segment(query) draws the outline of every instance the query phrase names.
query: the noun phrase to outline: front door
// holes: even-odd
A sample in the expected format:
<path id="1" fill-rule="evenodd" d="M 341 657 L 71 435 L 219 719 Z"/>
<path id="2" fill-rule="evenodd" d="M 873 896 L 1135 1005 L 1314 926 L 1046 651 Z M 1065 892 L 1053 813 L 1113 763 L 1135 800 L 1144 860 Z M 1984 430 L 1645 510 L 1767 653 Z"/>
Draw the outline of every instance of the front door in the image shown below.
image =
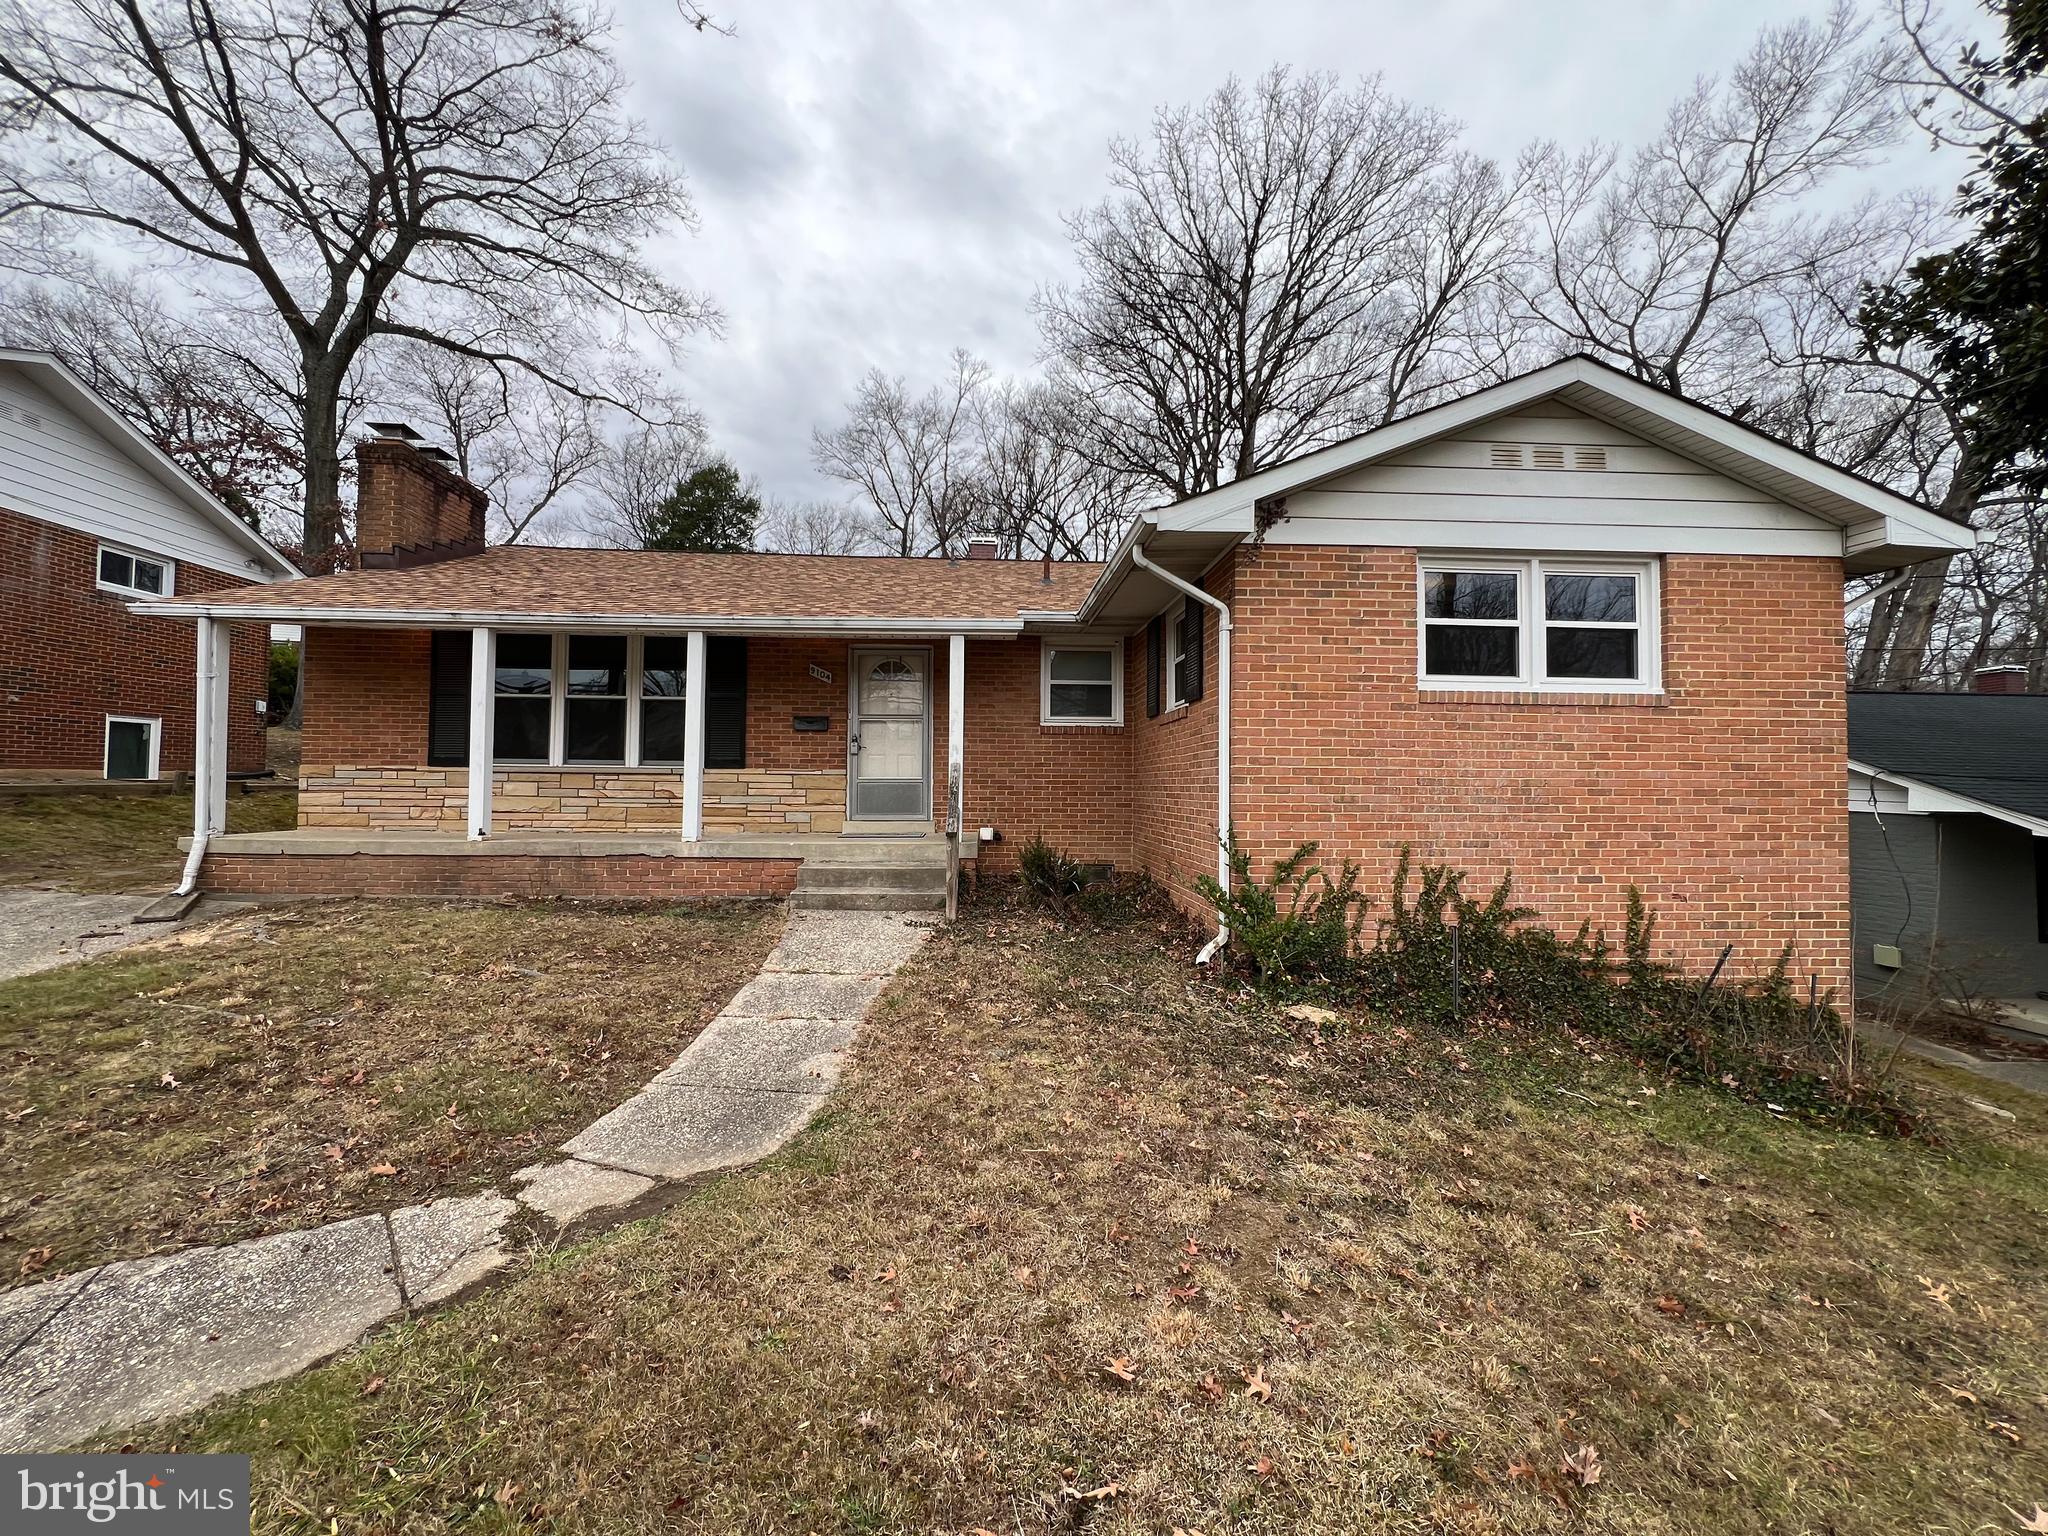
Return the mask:
<path id="1" fill-rule="evenodd" d="M 928 822 L 931 814 L 929 703 L 930 651 L 920 648 L 853 650 L 849 727 L 849 820 L 915 820 Z"/>

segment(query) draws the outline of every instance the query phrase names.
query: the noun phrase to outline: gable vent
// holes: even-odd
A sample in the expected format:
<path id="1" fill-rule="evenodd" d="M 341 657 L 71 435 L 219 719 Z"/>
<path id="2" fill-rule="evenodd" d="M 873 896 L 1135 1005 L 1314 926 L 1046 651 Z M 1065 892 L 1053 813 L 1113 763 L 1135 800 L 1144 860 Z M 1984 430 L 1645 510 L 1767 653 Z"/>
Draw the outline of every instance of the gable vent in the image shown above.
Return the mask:
<path id="1" fill-rule="evenodd" d="M 1574 452 L 1575 467 L 1580 470 L 1604 470 L 1608 467 L 1605 447 L 1579 447 Z"/>
<path id="2" fill-rule="evenodd" d="M 1490 447 L 1490 467 L 1501 468 L 1520 468 L 1524 464 L 1521 444 L 1509 443 L 1492 443 Z"/>
<path id="3" fill-rule="evenodd" d="M 26 410 L 0 403 L 0 419 L 14 420 L 32 429 L 39 429 L 43 425 L 42 418 L 36 414 Z"/>
<path id="4" fill-rule="evenodd" d="M 1566 459 L 1563 447 L 1552 444 L 1538 444 L 1533 449 L 1533 457 L 1535 466 L 1540 469 L 1561 469 L 1565 467 Z"/>

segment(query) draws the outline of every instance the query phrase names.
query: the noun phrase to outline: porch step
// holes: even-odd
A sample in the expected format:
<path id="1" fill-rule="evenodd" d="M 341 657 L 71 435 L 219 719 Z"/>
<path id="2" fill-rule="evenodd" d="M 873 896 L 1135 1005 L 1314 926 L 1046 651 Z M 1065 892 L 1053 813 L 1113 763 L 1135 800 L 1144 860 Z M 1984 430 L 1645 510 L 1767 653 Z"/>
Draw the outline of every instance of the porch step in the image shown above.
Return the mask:
<path id="1" fill-rule="evenodd" d="M 944 864 L 856 863 L 837 860 L 826 862 L 807 861 L 799 868 L 791 905 L 796 910 L 923 911 L 944 910 L 947 872 Z"/>

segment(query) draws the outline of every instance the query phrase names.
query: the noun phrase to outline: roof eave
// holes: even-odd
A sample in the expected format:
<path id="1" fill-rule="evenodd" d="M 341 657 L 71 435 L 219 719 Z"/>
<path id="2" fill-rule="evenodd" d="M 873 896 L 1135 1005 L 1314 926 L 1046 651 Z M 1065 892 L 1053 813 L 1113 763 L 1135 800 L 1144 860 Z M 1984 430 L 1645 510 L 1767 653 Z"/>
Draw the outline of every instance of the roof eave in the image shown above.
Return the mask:
<path id="1" fill-rule="evenodd" d="M 267 603 L 178 602 L 130 602 L 128 610 L 139 615 L 362 627 L 527 629 L 606 628 L 640 631 L 714 631 L 725 633 L 844 634 L 924 634 L 937 632 L 1013 636 L 1023 631 L 1023 618 L 919 616 L 672 614 L 582 611 L 540 613 L 459 608 L 377 609 Z"/>
<path id="2" fill-rule="evenodd" d="M 302 578 L 304 574 L 278 549 L 195 480 L 55 355 L 44 352 L 0 347 L 0 363 L 10 363 L 45 374 L 64 403 L 78 410 L 130 449 L 161 482 L 187 504 L 263 560 L 284 579 Z"/>
<path id="3" fill-rule="evenodd" d="M 1912 776 L 1884 769 L 1852 757 L 1848 761 L 1849 769 L 1878 781 L 1898 786 L 1908 792 L 1908 813 L 1949 813 L 1982 814 L 2026 830 L 2036 837 L 2048 838 L 2048 821 L 1986 801 L 1937 786 Z"/>

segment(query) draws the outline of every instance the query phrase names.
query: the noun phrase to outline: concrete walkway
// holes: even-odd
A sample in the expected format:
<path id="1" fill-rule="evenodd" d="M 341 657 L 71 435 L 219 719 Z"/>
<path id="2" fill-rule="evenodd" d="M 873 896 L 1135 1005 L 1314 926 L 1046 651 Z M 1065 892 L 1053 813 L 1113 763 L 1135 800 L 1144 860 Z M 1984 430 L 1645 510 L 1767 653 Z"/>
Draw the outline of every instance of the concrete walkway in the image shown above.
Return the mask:
<path id="1" fill-rule="evenodd" d="M 0 1294 L 0 1453 L 58 1449 L 103 1428 L 123 1427 L 194 1408 L 218 1395 L 287 1376 L 339 1351 L 388 1318 L 447 1300 L 516 1258 L 507 1225 L 525 1210 L 548 1232 L 647 1196 L 660 1182 L 751 1162 L 780 1146 L 811 1119 L 834 1084 L 858 1020 L 930 929 L 895 913 L 796 913 L 762 968 L 673 1064 L 637 1094 L 565 1144 L 562 1156 L 518 1171 L 509 1193 L 494 1190 L 230 1245 L 117 1263 Z"/>
<path id="2" fill-rule="evenodd" d="M 1983 1058 L 1954 1047 L 1908 1035 L 1903 1038 L 1903 1047 L 1908 1053 L 1930 1061 L 2048 1097 L 2048 1060 L 2032 1059 L 1999 1060 Z M 1898 1032 L 1873 1021 L 1860 1021 L 1859 1028 L 1872 1043 L 1884 1048 L 1899 1044 L 1902 1038 Z"/>
<path id="3" fill-rule="evenodd" d="M 131 920 L 152 898 L 149 894 L 87 894 L 37 887 L 0 889 L 0 979 L 34 973 L 163 935 L 162 927 L 135 926 Z"/>

